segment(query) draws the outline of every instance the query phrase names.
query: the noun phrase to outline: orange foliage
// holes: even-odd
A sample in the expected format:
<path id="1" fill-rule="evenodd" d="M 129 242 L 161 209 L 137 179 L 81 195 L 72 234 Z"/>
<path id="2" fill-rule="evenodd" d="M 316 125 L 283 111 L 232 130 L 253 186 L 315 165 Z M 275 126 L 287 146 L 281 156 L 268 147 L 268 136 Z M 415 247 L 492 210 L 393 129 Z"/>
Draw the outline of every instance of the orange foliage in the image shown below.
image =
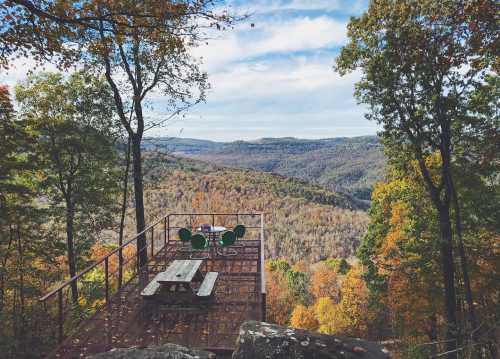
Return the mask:
<path id="1" fill-rule="evenodd" d="M 310 293 L 317 299 L 324 297 L 328 297 L 332 299 L 336 303 L 339 299 L 339 293 L 337 279 L 337 274 L 334 269 L 326 265 L 322 264 L 312 275 L 310 285 Z"/>
<path id="2" fill-rule="evenodd" d="M 295 304 L 296 298 L 293 298 L 293 294 L 289 288 L 286 279 L 282 273 L 278 271 L 271 271 L 266 268 L 266 301 L 268 321 L 284 325 L 287 324 Z"/>
<path id="3" fill-rule="evenodd" d="M 96 243 L 91 247 L 90 254 L 90 260 L 97 261 L 105 256 L 112 251 L 112 248 L 101 243 Z M 135 245 L 129 245 L 122 250 L 123 261 L 125 266 L 128 264 L 129 267 L 130 265 L 129 261 L 136 256 L 136 249 Z M 117 273 L 119 265 L 119 257 L 118 252 L 115 254 L 110 256 L 108 260 L 108 266 L 110 274 Z"/>
<path id="4" fill-rule="evenodd" d="M 319 324 L 315 316 L 314 307 L 307 307 L 299 303 L 294 309 L 291 316 L 290 323 L 292 327 L 310 330 L 316 330 Z"/>

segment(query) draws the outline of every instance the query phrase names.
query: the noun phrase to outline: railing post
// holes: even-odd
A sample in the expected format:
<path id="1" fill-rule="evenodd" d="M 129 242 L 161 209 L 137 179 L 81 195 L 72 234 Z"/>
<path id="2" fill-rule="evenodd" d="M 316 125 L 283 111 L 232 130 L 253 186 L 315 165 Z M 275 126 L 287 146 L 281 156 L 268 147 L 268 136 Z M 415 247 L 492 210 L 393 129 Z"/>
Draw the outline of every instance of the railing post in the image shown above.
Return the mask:
<path id="1" fill-rule="evenodd" d="M 164 226 L 164 243 L 163 250 L 166 251 L 167 239 L 167 218 L 169 217 L 165 217 L 163 222 Z"/>
<path id="2" fill-rule="evenodd" d="M 104 266 L 105 264 L 105 292 L 106 304 L 109 304 L 109 266 L 108 257 L 105 257 Z"/>
<path id="3" fill-rule="evenodd" d="M 154 255 L 154 226 L 152 226 L 151 229 L 151 260 L 153 259 Z"/>
<path id="4" fill-rule="evenodd" d="M 266 299 L 265 264 L 265 248 L 264 241 L 265 243 L 264 220 L 264 213 L 261 213 L 260 236 L 260 251 L 261 281 L 261 285 L 262 317 L 262 321 L 266 321 Z"/>
<path id="5" fill-rule="evenodd" d="M 124 263 L 123 256 L 123 249 L 121 245 L 118 252 L 119 260 L 119 264 L 118 283 L 118 289 L 121 289 L 123 280 L 123 261 Z"/>
<path id="6" fill-rule="evenodd" d="M 62 290 L 59 290 L 58 293 L 58 341 L 62 343 L 63 337 L 63 295 Z"/>

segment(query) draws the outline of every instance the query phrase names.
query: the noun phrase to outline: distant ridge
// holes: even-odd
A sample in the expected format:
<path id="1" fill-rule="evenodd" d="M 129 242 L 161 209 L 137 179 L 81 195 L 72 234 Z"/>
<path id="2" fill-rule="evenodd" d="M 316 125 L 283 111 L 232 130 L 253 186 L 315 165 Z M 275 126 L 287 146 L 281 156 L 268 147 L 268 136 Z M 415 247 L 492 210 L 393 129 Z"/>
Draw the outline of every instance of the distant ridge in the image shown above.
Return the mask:
<path id="1" fill-rule="evenodd" d="M 148 150 L 156 150 L 172 154 L 201 160 L 221 166 L 252 169 L 267 172 L 271 172 L 321 185 L 331 190 L 347 192 L 359 200 L 369 201 L 374 183 L 383 179 L 385 160 L 379 139 L 375 136 L 361 136 L 359 137 L 345 137 L 318 139 L 303 139 L 291 137 L 273 138 L 265 138 L 249 141 L 222 142 L 187 138 L 148 138 L 144 140 L 144 148 Z"/>

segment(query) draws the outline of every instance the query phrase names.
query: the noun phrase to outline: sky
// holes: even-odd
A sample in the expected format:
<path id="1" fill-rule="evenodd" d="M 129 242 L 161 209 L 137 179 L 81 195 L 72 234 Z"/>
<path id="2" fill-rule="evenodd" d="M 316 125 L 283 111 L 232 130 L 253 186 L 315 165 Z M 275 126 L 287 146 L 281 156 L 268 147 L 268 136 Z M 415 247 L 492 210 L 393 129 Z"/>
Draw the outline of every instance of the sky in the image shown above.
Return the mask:
<path id="1" fill-rule="evenodd" d="M 360 16 L 367 7 L 368 0 L 228 0 L 226 3 L 235 14 L 251 14 L 248 19 L 236 25 L 235 29 L 219 32 L 213 39 L 193 50 L 193 55 L 202 59 L 202 68 L 207 71 L 211 86 L 206 103 L 200 104 L 181 117 L 172 120 L 163 128 L 151 130 L 148 136 L 168 136 L 207 139 L 221 141 L 252 140 L 264 137 L 326 138 L 346 136 L 372 135 L 377 133 L 377 125 L 363 118 L 366 108 L 358 104 L 353 96 L 354 84 L 360 77 L 359 72 L 340 77 L 333 69 L 335 58 L 347 40 L 346 33 L 350 16 Z M 29 61 L 18 60 L 17 66 L 6 75 L 0 75 L 0 82 L 11 84 L 25 77 L 25 73 L 29 66 Z M 165 99 L 156 95 L 148 115 L 155 118 L 164 116 Z"/>

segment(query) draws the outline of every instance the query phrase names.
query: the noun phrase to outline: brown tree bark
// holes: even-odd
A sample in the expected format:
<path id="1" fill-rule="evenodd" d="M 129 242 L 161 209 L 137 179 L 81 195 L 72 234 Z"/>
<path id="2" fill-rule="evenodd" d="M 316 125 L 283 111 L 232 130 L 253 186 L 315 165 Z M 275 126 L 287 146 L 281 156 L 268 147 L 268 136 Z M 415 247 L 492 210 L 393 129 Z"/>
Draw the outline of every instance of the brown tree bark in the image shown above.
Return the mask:
<path id="1" fill-rule="evenodd" d="M 446 176 L 449 171 L 450 147 L 447 135 L 442 137 L 441 151 L 442 165 L 441 184 L 438 186 L 435 185 L 426 164 L 420 147 L 416 147 L 416 154 L 423 179 L 433 204 L 437 211 L 439 224 L 440 236 L 440 241 L 439 245 L 441 266 L 444 289 L 444 306 L 445 322 L 446 328 L 445 333 L 447 358 L 453 359 L 457 357 L 457 333 L 456 302 L 455 279 L 455 269 L 453 257 L 453 241 L 452 224 L 450 215 L 451 195 L 447 186 L 445 186 Z M 444 196 L 441 196 L 444 190 Z"/>
<path id="2" fill-rule="evenodd" d="M 131 138 L 132 137 L 128 136 L 127 147 L 125 158 L 125 167 L 123 181 L 123 191 L 122 198 L 121 213 L 119 233 L 119 247 L 123 246 L 124 229 L 124 225 L 127 205 L 128 189 L 128 179 L 130 164 L 130 158 Z M 119 289 L 123 285 L 123 252 L 120 247 L 119 254 L 119 264 L 118 283 Z"/>
<path id="3" fill-rule="evenodd" d="M 451 193 L 452 193 L 455 218 L 455 230 L 457 235 L 458 251 L 460 258 L 460 263 L 463 277 L 466 300 L 468 305 L 468 310 L 469 320 L 471 327 L 472 334 L 471 339 L 474 340 L 477 334 L 475 331 L 478 327 L 474 308 L 472 291 L 468 269 L 467 257 L 465 251 L 462 234 L 462 227 L 461 212 L 457 194 L 451 174 L 450 173 L 449 184 Z"/>
<path id="4" fill-rule="evenodd" d="M 146 265 L 148 260 L 146 236 L 143 232 L 145 228 L 145 217 L 144 213 L 143 190 L 142 168 L 141 147 L 140 149 L 141 139 L 136 133 L 132 137 L 132 147 L 134 190 L 136 222 L 136 227 L 137 233 L 142 233 L 137 237 L 138 263 L 139 269 Z"/>
<path id="5" fill-rule="evenodd" d="M 71 198 L 70 190 L 69 189 L 66 198 L 66 225 L 67 247 L 67 255 L 69 270 L 70 278 L 76 277 L 76 261 L 74 247 L 74 205 Z M 76 281 L 71 281 L 71 288 L 72 300 L 74 304 L 78 304 L 78 290 Z"/>
<path id="6" fill-rule="evenodd" d="M 447 358 L 457 358 L 457 353 L 452 351 L 456 350 L 457 344 L 456 340 L 457 336 L 456 300 L 455 282 L 452 240 L 452 227 L 449 212 L 449 207 L 446 203 L 440 205 L 438 210 L 441 243 L 440 244 L 440 251 L 442 270 L 444 289 L 445 294 L 444 298 L 446 325 L 446 351 L 451 353 L 447 354 Z"/>

